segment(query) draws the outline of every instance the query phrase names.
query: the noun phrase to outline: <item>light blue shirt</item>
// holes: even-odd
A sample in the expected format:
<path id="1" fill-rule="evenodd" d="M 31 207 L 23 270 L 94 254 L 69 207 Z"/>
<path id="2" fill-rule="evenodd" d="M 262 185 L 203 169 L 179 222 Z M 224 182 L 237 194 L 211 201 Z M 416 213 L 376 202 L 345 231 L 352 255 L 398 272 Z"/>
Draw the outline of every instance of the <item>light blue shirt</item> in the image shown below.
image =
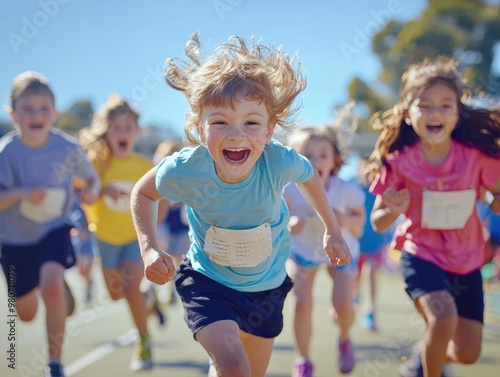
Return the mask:
<path id="1" fill-rule="evenodd" d="M 258 160 L 251 174 L 243 182 L 232 184 L 221 181 L 216 173 L 213 159 L 205 147 L 186 148 L 164 159 L 158 166 L 156 176 L 156 186 L 159 193 L 171 201 L 185 203 L 190 227 L 190 238 L 192 243 L 187 256 L 195 270 L 235 290 L 253 292 L 273 289 L 281 285 L 286 276 L 285 263 L 290 251 L 290 241 L 287 226 L 289 219 L 288 209 L 281 195 L 284 186 L 290 182 L 305 182 L 313 177 L 314 169 L 308 160 L 293 150 L 273 140 L 266 146 L 262 155 Z M 272 239 L 272 256 L 255 267 L 225 267 L 212 262 L 203 250 L 206 233 L 211 226 L 227 229 L 238 230 L 255 228 L 267 222 L 271 225 Z"/>
<path id="2" fill-rule="evenodd" d="M 0 139 L 0 190 L 13 190 L 23 188 L 34 188 L 38 187 L 64 189 L 65 197 L 61 215 L 54 219 L 44 223 L 34 222 L 22 215 L 20 209 L 20 202 L 0 212 L 0 243 L 11 245 L 28 245 L 35 244 L 51 231 L 64 225 L 72 225 L 70 218 L 73 200 L 73 181 L 76 176 L 85 180 L 97 175 L 82 149 L 75 139 L 61 131 L 53 129 L 46 144 L 38 148 L 32 148 L 25 145 L 14 130 Z"/>

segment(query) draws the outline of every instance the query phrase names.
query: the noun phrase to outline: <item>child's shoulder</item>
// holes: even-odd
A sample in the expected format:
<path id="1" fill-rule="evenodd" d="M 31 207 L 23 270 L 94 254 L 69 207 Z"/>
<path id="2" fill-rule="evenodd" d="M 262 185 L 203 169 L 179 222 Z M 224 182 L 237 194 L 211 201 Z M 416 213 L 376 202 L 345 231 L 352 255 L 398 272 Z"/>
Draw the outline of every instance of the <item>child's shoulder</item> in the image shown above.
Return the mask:
<path id="1" fill-rule="evenodd" d="M 6 151 L 11 148 L 15 148 L 15 144 L 14 141 L 19 140 L 19 136 L 18 133 L 14 130 L 13 130 L 4 135 L 0 140 L 0 152 Z"/>
<path id="2" fill-rule="evenodd" d="M 53 140 L 59 143 L 69 144 L 77 146 L 79 143 L 77 139 L 73 136 L 62 130 L 55 128 L 51 129 L 51 133 Z"/>
<path id="3" fill-rule="evenodd" d="M 291 153 L 294 154 L 299 154 L 292 147 L 286 146 L 282 144 L 282 143 L 275 139 L 271 139 L 271 141 L 267 144 L 266 145 L 264 149 L 264 154 L 273 155 L 286 155 Z"/>
<path id="4" fill-rule="evenodd" d="M 172 166 L 194 167 L 200 167 L 206 163 L 206 162 L 210 161 L 211 157 L 206 147 L 199 145 L 192 147 L 185 147 L 169 156 L 165 157 L 161 162 L 167 160 L 169 165 Z"/>

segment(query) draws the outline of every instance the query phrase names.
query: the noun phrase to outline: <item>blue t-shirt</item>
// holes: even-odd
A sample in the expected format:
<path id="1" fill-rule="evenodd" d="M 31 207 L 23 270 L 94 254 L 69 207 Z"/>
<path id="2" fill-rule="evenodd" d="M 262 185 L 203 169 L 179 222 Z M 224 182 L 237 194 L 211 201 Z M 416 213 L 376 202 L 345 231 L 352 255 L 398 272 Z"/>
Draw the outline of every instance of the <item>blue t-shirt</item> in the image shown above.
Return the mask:
<path id="1" fill-rule="evenodd" d="M 0 139 L 0 190 L 6 190 L 41 187 L 49 190 L 53 189 L 63 193 L 63 200 L 60 204 L 60 214 L 46 221 L 29 219 L 21 210 L 21 202 L 15 204 L 7 209 L 0 211 L 0 243 L 11 245 L 28 245 L 35 244 L 51 231 L 64 225 L 73 225 L 70 217 L 72 209 L 73 197 L 73 181 L 76 176 L 85 180 L 97 175 L 87 158 L 85 153 L 75 139 L 61 131 L 53 129 L 46 144 L 38 148 L 32 148 L 25 145 L 16 131 L 12 131 Z"/>
<path id="2" fill-rule="evenodd" d="M 262 155 L 257 161 L 251 174 L 243 182 L 232 184 L 221 181 L 216 173 L 213 159 L 205 147 L 186 148 L 164 159 L 158 166 L 156 176 L 156 186 L 159 193 L 171 201 L 185 203 L 192 243 L 187 256 L 195 270 L 235 290 L 251 292 L 273 289 L 281 285 L 286 276 L 285 263 L 290 251 L 290 242 L 287 227 L 289 213 L 281 194 L 284 186 L 290 182 L 303 182 L 312 178 L 314 170 L 310 162 L 292 149 L 284 146 L 273 140 L 266 146 Z M 255 267 L 226 267 L 212 262 L 203 250 L 206 233 L 211 226 L 234 230 L 239 230 L 255 228 L 266 222 L 270 224 L 272 235 L 272 253 L 270 257 Z"/>
<path id="3" fill-rule="evenodd" d="M 362 186 L 362 188 L 365 193 L 365 209 L 367 216 L 367 218 L 365 222 L 362 236 L 359 238 L 360 248 L 360 254 L 369 254 L 379 252 L 382 250 L 383 246 L 390 242 L 391 236 L 391 232 L 379 233 L 374 230 L 371 223 L 370 219 L 370 215 L 375 201 L 376 195 L 369 192 L 369 187 Z"/>

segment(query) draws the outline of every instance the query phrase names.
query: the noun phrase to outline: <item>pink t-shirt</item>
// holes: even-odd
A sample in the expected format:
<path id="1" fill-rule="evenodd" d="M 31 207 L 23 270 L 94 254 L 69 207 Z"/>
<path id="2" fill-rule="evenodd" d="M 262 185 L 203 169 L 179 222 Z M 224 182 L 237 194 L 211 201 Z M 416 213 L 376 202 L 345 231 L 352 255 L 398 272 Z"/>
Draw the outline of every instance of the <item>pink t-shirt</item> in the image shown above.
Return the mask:
<path id="1" fill-rule="evenodd" d="M 425 159 L 421 151 L 419 142 L 409 147 L 405 147 L 403 151 L 392 154 L 387 160 L 387 165 L 377 175 L 370 188 L 371 193 L 382 194 L 389 186 L 399 190 L 406 188 L 410 191 L 411 201 L 406 213 L 406 217 L 397 227 L 394 235 L 393 246 L 400 250 L 404 250 L 421 258 L 437 265 L 446 271 L 458 274 L 465 274 L 481 267 L 483 260 L 483 250 L 485 242 L 483 237 L 481 221 L 476 211 L 475 206 L 472 214 L 467 220 L 463 228 L 450 230 L 430 229 L 423 228 L 421 223 L 423 190 L 440 191 L 476 190 L 476 200 L 480 194 L 480 187 L 490 188 L 500 177 L 500 159 L 491 158 L 478 150 L 467 146 L 457 141 L 453 141 L 450 154 L 444 163 L 440 165 L 429 164 Z"/>

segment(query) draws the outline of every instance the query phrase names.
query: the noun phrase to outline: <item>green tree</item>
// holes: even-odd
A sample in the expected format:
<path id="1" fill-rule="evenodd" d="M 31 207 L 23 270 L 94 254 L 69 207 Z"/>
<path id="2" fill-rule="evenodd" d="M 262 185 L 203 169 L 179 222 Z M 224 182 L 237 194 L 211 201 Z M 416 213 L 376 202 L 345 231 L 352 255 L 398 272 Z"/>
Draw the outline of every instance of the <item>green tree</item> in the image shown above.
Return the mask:
<path id="1" fill-rule="evenodd" d="M 90 101 L 85 100 L 81 100 L 74 103 L 65 111 L 60 113 L 56 125 L 56 127 L 65 131 L 71 134 L 75 135 L 83 128 L 89 126 L 92 120 L 93 112 L 93 108 Z"/>
<path id="2" fill-rule="evenodd" d="M 500 41 L 500 5 L 486 3 L 482 0 L 429 0 L 427 9 L 417 18 L 406 23 L 391 20 L 372 38 L 372 51 L 379 56 L 383 68 L 378 77 L 379 82 L 387 86 L 391 94 L 387 96 L 378 95 L 377 90 L 364 83 L 358 78 L 354 78 L 349 87 L 349 97 L 368 106 L 372 114 L 383 109 L 387 109 L 387 100 L 393 98 L 390 102 L 394 101 L 399 90 L 401 76 L 409 65 L 421 61 L 425 58 L 441 55 L 453 56 L 459 60 L 464 68 L 464 76 L 473 92 L 493 93 L 495 81 L 499 79 L 492 75 L 493 46 Z M 368 129 L 367 120 L 363 119 L 361 129 Z"/>

